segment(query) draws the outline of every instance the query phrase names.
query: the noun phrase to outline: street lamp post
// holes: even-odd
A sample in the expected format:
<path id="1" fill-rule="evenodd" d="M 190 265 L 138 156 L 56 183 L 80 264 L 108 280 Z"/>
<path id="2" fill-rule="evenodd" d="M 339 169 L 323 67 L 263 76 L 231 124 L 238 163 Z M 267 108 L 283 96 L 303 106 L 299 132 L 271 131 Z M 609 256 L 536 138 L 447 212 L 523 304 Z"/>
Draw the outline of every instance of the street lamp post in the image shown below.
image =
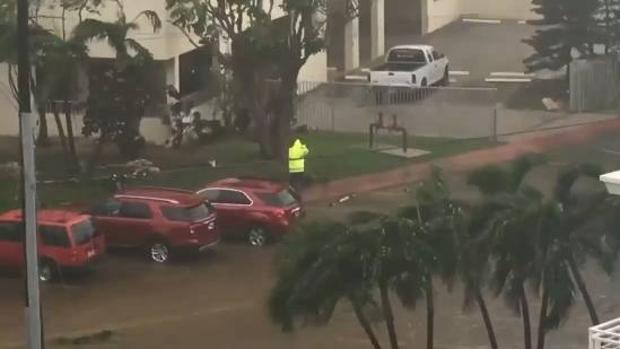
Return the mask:
<path id="1" fill-rule="evenodd" d="M 31 106 L 30 81 L 31 71 L 29 56 L 29 0 L 18 0 L 17 7 L 17 28 L 18 38 L 17 42 L 18 64 L 18 86 L 21 152 L 21 166 L 22 170 L 21 177 L 23 226 L 25 234 L 24 252 L 26 267 L 25 310 L 27 322 L 27 343 L 29 349 L 42 349 L 44 345 L 44 339 L 42 331 L 42 324 L 38 267 L 36 201 L 36 178 L 35 169 L 33 116 Z"/>

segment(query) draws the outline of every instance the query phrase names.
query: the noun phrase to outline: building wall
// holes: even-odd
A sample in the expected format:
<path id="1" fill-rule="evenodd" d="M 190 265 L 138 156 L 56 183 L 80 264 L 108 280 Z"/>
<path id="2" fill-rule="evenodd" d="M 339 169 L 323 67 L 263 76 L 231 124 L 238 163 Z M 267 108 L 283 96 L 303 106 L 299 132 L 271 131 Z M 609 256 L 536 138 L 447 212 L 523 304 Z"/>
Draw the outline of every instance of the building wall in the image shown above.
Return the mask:
<path id="1" fill-rule="evenodd" d="M 328 78 L 327 75 L 327 52 L 324 50 L 310 57 L 307 62 L 301 70 L 299 76 L 298 80 L 303 81 L 326 82 Z"/>
<path id="2" fill-rule="evenodd" d="M 531 1 L 525 0 L 495 0 L 491 1 L 485 0 L 461 0 L 462 2 L 463 15 L 475 15 L 482 18 L 503 19 L 517 19 L 519 20 L 537 18 L 537 15 L 531 11 L 532 7 Z"/>
<path id="3" fill-rule="evenodd" d="M 446 25 L 459 18 L 462 14 L 462 8 L 472 0 L 423 0 L 426 1 L 427 18 L 426 17 L 427 24 L 427 28 L 426 32 L 432 32 Z"/>

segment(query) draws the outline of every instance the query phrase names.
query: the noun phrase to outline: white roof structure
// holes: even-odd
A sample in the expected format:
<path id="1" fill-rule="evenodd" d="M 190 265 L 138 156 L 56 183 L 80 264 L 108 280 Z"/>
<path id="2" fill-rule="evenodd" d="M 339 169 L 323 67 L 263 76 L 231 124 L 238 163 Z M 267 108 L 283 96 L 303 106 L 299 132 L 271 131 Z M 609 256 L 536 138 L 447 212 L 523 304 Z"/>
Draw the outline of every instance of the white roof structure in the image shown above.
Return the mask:
<path id="1" fill-rule="evenodd" d="M 594 326 L 589 329 L 589 349 L 620 349 L 620 318 L 618 318 L 613 320 Z"/>

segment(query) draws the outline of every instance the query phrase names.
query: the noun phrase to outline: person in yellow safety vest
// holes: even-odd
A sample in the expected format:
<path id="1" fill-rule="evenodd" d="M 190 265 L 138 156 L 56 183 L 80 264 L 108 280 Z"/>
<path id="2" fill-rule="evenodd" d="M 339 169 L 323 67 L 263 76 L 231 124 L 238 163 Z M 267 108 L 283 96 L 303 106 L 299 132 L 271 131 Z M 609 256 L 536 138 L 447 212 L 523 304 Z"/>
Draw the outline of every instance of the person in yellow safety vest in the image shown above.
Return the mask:
<path id="1" fill-rule="evenodd" d="M 305 158 L 310 152 L 306 145 L 297 137 L 288 151 L 289 167 L 289 183 L 296 191 L 300 190 L 302 186 L 304 181 L 305 165 Z"/>

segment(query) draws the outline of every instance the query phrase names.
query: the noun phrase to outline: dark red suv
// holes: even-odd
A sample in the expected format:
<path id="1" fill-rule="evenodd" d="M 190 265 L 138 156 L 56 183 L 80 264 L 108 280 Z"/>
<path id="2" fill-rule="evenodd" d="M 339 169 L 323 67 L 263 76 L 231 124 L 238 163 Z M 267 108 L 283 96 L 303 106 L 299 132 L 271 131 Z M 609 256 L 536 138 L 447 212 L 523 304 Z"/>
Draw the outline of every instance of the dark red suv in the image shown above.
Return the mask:
<path id="1" fill-rule="evenodd" d="M 268 180 L 229 178 L 210 183 L 196 192 L 210 202 L 215 208 L 218 219 L 218 225 L 222 232 L 226 236 L 246 239 L 253 246 L 260 247 L 288 232 L 296 221 L 303 215 L 303 209 L 294 192 L 286 185 Z"/>
<path id="2" fill-rule="evenodd" d="M 192 192 L 165 188 L 132 188 L 117 194 L 112 198 L 95 206 L 91 212 L 95 219 L 95 223 L 98 230 L 105 234 L 109 247 L 122 247 L 143 248 L 151 260 L 158 263 L 168 262 L 172 253 L 186 250 L 203 251 L 216 245 L 219 241 L 220 235 L 216 226 L 216 219 L 215 212 L 205 200 Z"/>
<path id="3" fill-rule="evenodd" d="M 45 282 L 53 280 L 62 269 L 83 269 L 89 266 L 105 253 L 105 242 L 103 236 L 95 232 L 90 216 L 71 211 L 51 210 L 39 210 L 38 215 L 38 248 L 40 264 L 39 269 L 39 279 Z M 0 214 L 0 266 L 18 270 L 24 266 L 24 239 L 25 235 L 21 224 L 22 214 L 20 210 L 15 210 Z"/>

